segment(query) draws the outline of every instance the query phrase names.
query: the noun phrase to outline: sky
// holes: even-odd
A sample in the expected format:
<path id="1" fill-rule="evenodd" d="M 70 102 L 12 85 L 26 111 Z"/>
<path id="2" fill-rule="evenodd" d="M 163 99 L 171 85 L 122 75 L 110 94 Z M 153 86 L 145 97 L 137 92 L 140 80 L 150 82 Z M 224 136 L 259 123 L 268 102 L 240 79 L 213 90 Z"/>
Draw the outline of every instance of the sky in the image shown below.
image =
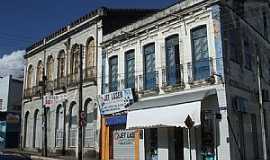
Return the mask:
<path id="1" fill-rule="evenodd" d="M 93 10 L 102 6 L 113 8 L 164 8 L 176 2 L 178 0 L 1 0 L 0 11 L 0 77 L 2 72 L 6 74 L 9 72 L 6 68 L 3 72 L 3 63 L 12 64 L 17 60 L 20 65 L 23 61 L 22 56 L 26 47 L 39 40 L 62 27 Z M 17 59 L 13 57 L 17 55 Z M 7 68 L 11 70 L 15 68 Z"/>

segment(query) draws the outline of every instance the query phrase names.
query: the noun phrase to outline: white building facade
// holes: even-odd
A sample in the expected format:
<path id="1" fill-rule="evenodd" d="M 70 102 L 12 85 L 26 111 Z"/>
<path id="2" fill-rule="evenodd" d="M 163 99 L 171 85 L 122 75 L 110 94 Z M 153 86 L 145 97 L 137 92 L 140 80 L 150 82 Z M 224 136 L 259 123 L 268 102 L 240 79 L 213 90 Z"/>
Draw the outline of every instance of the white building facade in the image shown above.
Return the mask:
<path id="1" fill-rule="evenodd" d="M 79 108 L 79 76 L 80 54 L 83 54 L 82 63 L 83 72 L 82 109 L 86 115 L 86 123 L 83 129 L 83 155 L 85 159 L 98 159 L 99 147 L 99 132 L 100 128 L 98 112 L 97 89 L 97 81 L 98 75 L 97 64 L 98 54 L 101 50 L 100 45 L 103 35 L 109 33 L 123 25 L 131 22 L 141 17 L 155 12 L 155 10 L 132 10 L 100 8 L 82 17 L 33 45 L 27 49 L 24 85 L 23 114 L 22 129 L 22 147 L 26 150 L 40 152 L 44 149 L 44 123 L 45 119 L 42 98 L 44 95 L 56 97 L 52 105 L 46 106 L 47 116 L 47 143 L 48 153 L 57 153 L 74 156 L 78 154 L 78 142 Z M 42 87 L 45 78 L 45 93 Z M 118 24 L 122 19 L 125 22 Z M 82 46 L 82 53 L 79 47 Z M 126 16 L 122 16 L 124 12 Z"/>
<path id="2" fill-rule="evenodd" d="M 268 80 L 269 38 L 269 29 L 268 25 L 270 16 L 268 2 L 227 2 L 196 0 L 191 1 L 187 0 L 175 4 L 151 16 L 104 36 L 102 46 L 102 56 L 98 61 L 98 67 L 102 75 L 98 81 L 99 95 L 114 94 L 127 88 L 132 88 L 135 102 L 124 111 L 103 115 L 101 123 L 102 128 L 101 159 L 128 159 L 153 160 L 159 159 L 163 160 L 190 159 L 229 159 L 234 160 L 245 159 L 267 159 L 269 155 L 269 122 L 267 95 L 269 88 Z M 249 7 L 255 7 L 258 11 L 258 18 L 262 18 L 263 23 L 249 22 L 250 18 Z M 189 132 L 186 122 L 187 117 L 191 117 L 194 125 Z M 244 15 L 235 12 L 244 7 Z M 229 6 L 236 3 L 241 6 L 233 8 Z M 259 59 L 258 66 L 255 59 Z"/>

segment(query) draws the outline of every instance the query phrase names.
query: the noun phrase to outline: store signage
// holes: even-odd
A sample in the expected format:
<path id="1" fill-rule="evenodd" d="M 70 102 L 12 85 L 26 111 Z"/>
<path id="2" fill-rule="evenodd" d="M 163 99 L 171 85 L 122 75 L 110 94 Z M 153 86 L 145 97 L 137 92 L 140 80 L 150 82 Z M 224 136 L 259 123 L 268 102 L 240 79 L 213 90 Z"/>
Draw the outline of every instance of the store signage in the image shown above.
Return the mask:
<path id="1" fill-rule="evenodd" d="M 117 130 L 113 132 L 114 140 L 114 144 L 117 145 L 130 145 L 135 143 L 134 138 L 135 140 L 135 130 Z"/>
<path id="2" fill-rule="evenodd" d="M 106 124 L 110 126 L 118 125 L 125 124 L 126 124 L 127 119 L 127 115 L 121 115 L 119 116 L 115 116 L 107 118 L 106 119 Z"/>
<path id="3" fill-rule="evenodd" d="M 105 94 L 101 95 L 100 102 L 100 111 L 102 115 L 106 115 L 115 113 L 127 110 L 127 107 L 133 103 L 133 98 L 132 91 L 130 88 L 120 91 L 112 92 Z"/>
<path id="4" fill-rule="evenodd" d="M 59 95 L 45 95 L 43 101 L 43 105 L 45 105 L 45 107 L 53 107 L 55 104 L 56 103 L 64 100 L 67 99 L 66 94 L 63 94 Z"/>

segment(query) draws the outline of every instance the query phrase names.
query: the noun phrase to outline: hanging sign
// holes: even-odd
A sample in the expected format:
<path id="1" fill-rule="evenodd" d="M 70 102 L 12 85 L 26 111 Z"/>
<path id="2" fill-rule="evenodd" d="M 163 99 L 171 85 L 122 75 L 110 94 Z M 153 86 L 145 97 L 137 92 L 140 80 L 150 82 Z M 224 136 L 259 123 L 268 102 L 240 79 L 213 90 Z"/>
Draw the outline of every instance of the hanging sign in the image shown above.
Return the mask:
<path id="1" fill-rule="evenodd" d="M 102 115 L 106 115 L 115 113 L 127 110 L 127 107 L 133 103 L 133 98 L 132 91 L 130 88 L 120 91 L 112 92 L 105 94 L 101 95 L 100 102 L 100 111 Z"/>

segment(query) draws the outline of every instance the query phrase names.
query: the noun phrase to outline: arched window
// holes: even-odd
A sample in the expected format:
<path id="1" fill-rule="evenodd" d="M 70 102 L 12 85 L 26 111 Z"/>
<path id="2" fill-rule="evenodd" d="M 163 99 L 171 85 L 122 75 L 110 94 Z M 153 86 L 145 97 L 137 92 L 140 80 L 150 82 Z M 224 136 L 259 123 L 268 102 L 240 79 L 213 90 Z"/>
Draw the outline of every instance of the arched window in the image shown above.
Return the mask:
<path id="1" fill-rule="evenodd" d="M 25 86 L 29 89 L 32 88 L 32 84 L 33 72 L 33 67 L 31 64 L 28 68 L 27 81 L 27 86 Z"/>
<path id="2" fill-rule="evenodd" d="M 42 148 L 42 137 L 41 139 L 42 135 L 42 117 L 38 109 L 37 109 L 34 114 L 34 118 L 33 133 L 33 148 Z"/>
<path id="3" fill-rule="evenodd" d="M 77 104 L 74 102 L 72 102 L 70 106 L 69 113 L 69 147 L 74 147 L 78 144 L 76 144 L 77 136 Z"/>
<path id="4" fill-rule="evenodd" d="M 59 79 L 64 77 L 65 73 L 64 75 L 65 69 L 65 54 L 64 50 L 63 50 L 59 52 L 58 59 L 58 71 L 57 75 Z"/>
<path id="5" fill-rule="evenodd" d="M 36 80 L 36 85 L 39 85 L 39 82 L 42 81 L 43 69 L 43 65 L 41 59 L 38 63 L 37 67 Z"/>
<path id="6" fill-rule="evenodd" d="M 80 45 L 77 44 L 73 45 L 71 52 L 70 67 L 70 73 L 73 74 L 77 74 L 79 71 L 79 46 Z"/>
<path id="7" fill-rule="evenodd" d="M 92 100 L 92 99 L 89 98 L 85 103 L 84 111 L 86 112 L 86 119 L 87 121 L 85 129 L 84 138 L 84 147 L 94 147 L 95 143 L 95 139 L 96 123 L 97 113 L 95 111 L 95 106 Z"/>
<path id="8" fill-rule="evenodd" d="M 29 129 L 29 124 L 28 126 L 29 120 L 29 112 L 28 110 L 25 114 L 24 123 L 24 147 L 30 147 L 30 142 L 31 138 L 30 140 Z"/>
<path id="9" fill-rule="evenodd" d="M 53 66 L 54 61 L 52 56 L 49 56 L 47 60 L 47 77 L 48 81 L 53 81 L 53 74 L 54 64 Z"/>
<path id="10" fill-rule="evenodd" d="M 56 139 L 55 143 L 56 147 L 61 147 L 63 145 L 63 141 L 64 125 L 64 109 L 62 105 L 58 105 L 56 112 L 56 133 L 55 131 L 56 136 L 55 134 Z"/>
<path id="11" fill-rule="evenodd" d="M 96 72 L 96 50 L 95 41 L 93 37 L 92 37 L 88 39 L 86 46 L 86 77 L 89 78 L 94 78 L 96 73 L 95 70 Z"/>

